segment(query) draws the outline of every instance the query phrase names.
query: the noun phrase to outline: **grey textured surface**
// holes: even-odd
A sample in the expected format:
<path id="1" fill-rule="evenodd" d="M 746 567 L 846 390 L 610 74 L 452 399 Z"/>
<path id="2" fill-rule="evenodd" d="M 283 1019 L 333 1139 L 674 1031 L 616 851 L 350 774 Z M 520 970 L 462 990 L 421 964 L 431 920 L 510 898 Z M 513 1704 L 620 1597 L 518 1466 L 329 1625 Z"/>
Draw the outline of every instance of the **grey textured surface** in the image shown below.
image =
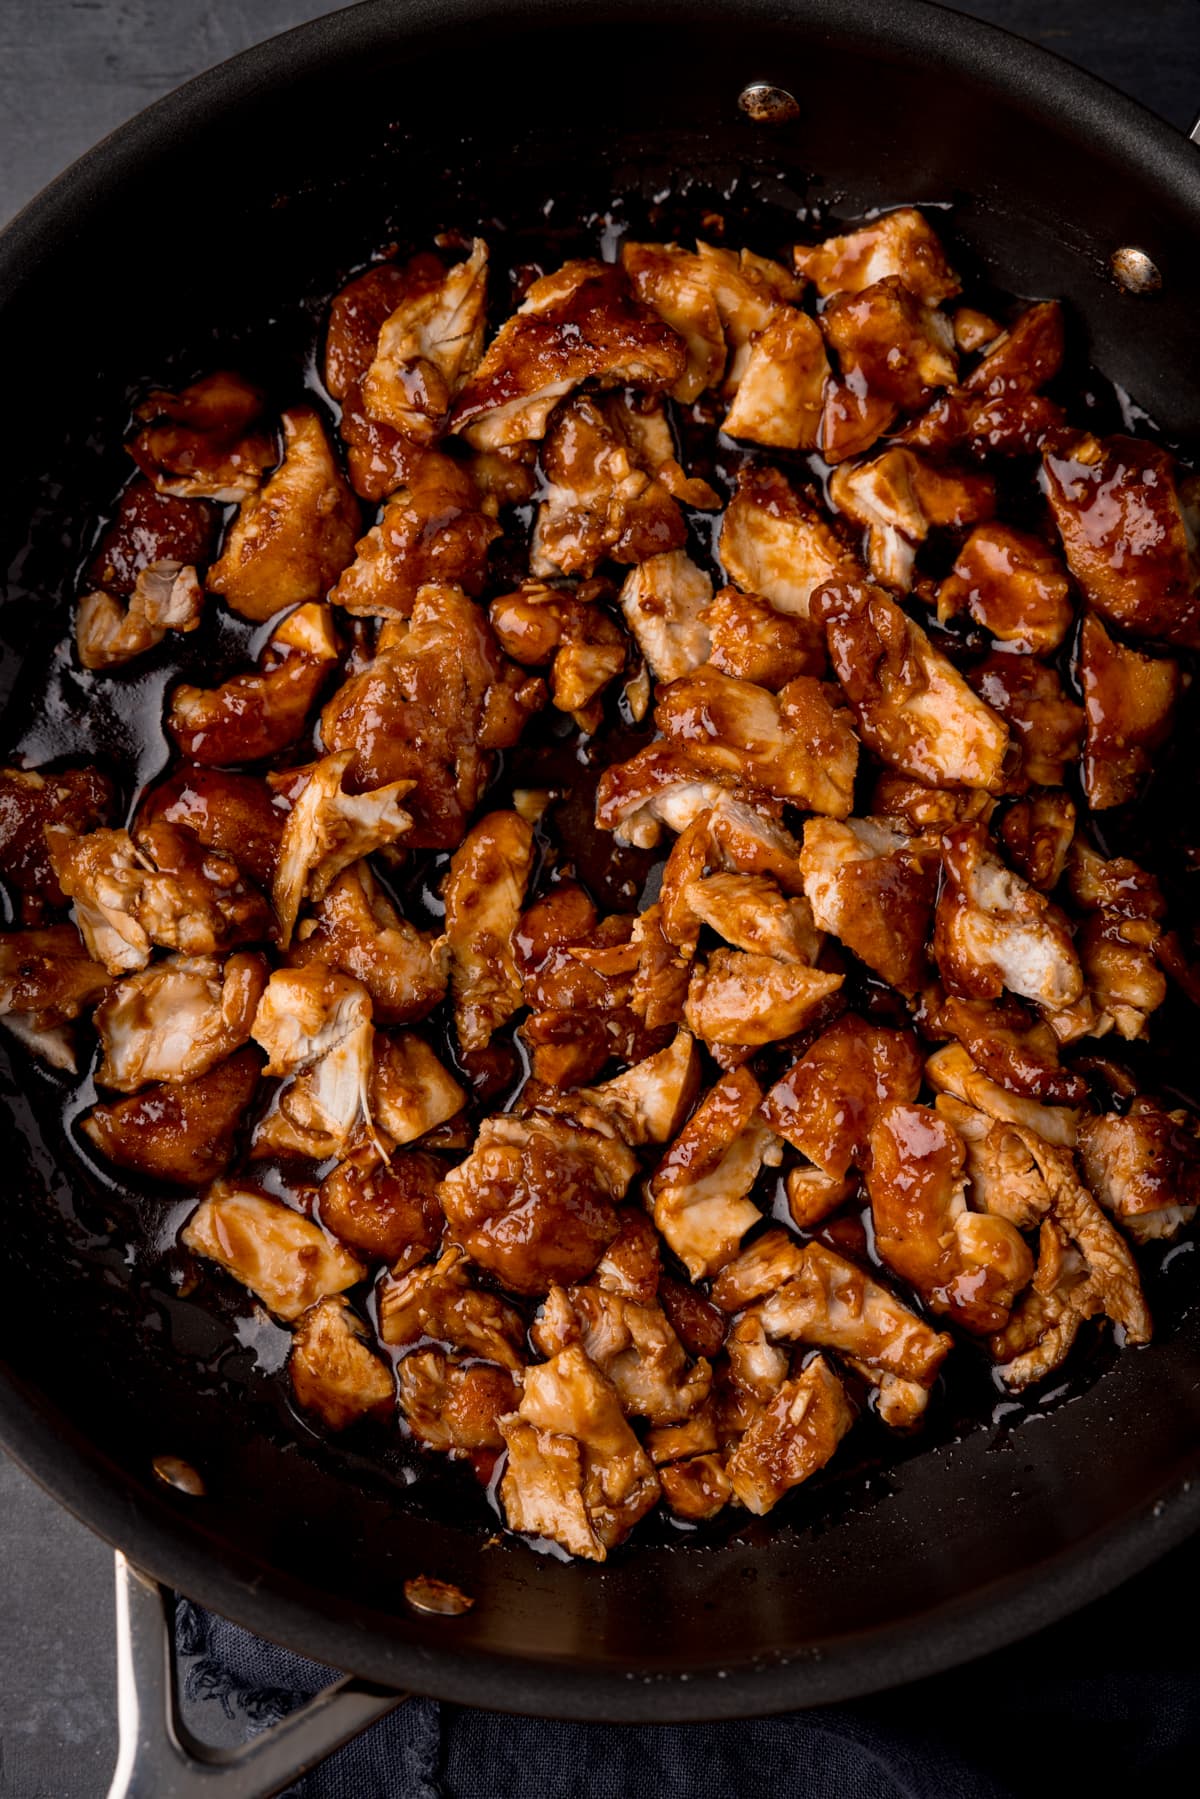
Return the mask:
<path id="1" fill-rule="evenodd" d="M 301 0 L 0 0 L 0 219 L 6 219 L 68 162 L 138 109 L 184 80 L 252 43 L 334 8 Z M 111 1553 L 11 1465 L 0 1461 L 0 1794 L 5 1799 L 92 1799 L 106 1788 L 114 1748 Z M 986 0 L 960 8 L 1027 35 L 1128 91 L 1183 128 L 1200 105 L 1200 3 L 1188 0 Z M 1156 1620 L 1172 1590 L 1186 1607 L 1180 1579 L 1195 1589 L 1196 1558 L 1175 1557 L 1176 1586 L 1162 1569 L 1122 1597 L 1117 1639 L 1155 1638 Z M 1116 1614 L 1092 1607 L 1095 1629 L 1114 1629 Z"/>

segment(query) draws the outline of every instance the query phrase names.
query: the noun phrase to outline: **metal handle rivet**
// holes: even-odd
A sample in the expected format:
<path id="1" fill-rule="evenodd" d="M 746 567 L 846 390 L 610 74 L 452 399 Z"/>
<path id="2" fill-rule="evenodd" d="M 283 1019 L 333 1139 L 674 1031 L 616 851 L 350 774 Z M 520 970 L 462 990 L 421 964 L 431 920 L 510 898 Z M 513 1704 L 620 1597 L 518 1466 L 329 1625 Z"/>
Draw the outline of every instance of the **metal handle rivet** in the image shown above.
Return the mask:
<path id="1" fill-rule="evenodd" d="M 800 114 L 800 107 L 795 97 L 788 91 L 767 83 L 752 83 L 743 89 L 738 99 L 739 109 L 753 122 L 761 124 L 780 124 L 796 119 Z"/>
<path id="2" fill-rule="evenodd" d="M 1117 283 L 1129 293 L 1142 294 L 1156 291 L 1162 287 L 1162 277 L 1156 265 L 1144 251 L 1134 246 L 1124 246 L 1113 252 L 1109 259 L 1111 271 Z"/>
<path id="3" fill-rule="evenodd" d="M 184 1459 L 168 1455 L 161 1455 L 153 1458 L 152 1467 L 155 1475 L 165 1484 L 180 1492 L 196 1497 L 206 1496 L 206 1486 L 202 1477 L 196 1469 Z"/>

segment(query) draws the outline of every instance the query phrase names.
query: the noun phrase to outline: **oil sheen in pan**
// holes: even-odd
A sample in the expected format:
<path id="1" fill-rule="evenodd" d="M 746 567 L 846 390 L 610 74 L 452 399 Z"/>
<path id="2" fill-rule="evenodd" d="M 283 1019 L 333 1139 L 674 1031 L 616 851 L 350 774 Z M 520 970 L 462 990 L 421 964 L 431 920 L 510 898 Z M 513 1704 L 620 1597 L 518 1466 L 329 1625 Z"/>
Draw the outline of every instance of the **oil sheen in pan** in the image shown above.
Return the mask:
<path id="1" fill-rule="evenodd" d="M 59 1228 L 98 1280 L 119 1286 L 145 1326 L 191 1369 L 196 1385 L 253 1410 L 257 1426 L 276 1439 L 294 1441 L 343 1478 L 478 1530 L 495 1528 L 492 1458 L 477 1467 L 417 1451 L 400 1430 L 368 1422 L 333 1440 L 294 1406 L 284 1365 L 291 1336 L 243 1291 L 178 1248 L 177 1234 L 195 1201 L 115 1173 L 91 1157 L 73 1123 L 96 1096 L 92 1081 L 54 1075 L 16 1051 L 21 1089 L 9 1101 L 28 1117 L 27 1141 L 40 1142 Z M 13 586 L 35 603 L 59 602 L 40 647 L 22 645 L 24 665 L 0 737 L 5 761 L 96 763 L 115 778 L 127 816 L 172 763 L 162 724 L 164 695 L 181 678 L 213 683 L 252 660 L 260 632 L 212 605 L 197 633 L 170 640 L 122 672 L 92 675 L 74 665 L 69 621 L 80 572 L 125 476 L 117 446 L 128 420 L 109 416 L 80 457 L 80 491 L 95 496 L 91 529 L 68 567 L 57 522 L 63 495 L 49 493 L 14 572 Z M 821 235 L 823 222 L 780 183 L 764 177 L 721 192 L 623 193 L 600 211 L 559 226 L 552 203 L 529 208 L 525 225 L 487 220 L 496 319 L 507 315 L 511 290 L 576 253 L 612 257 L 627 231 L 659 240 L 717 235 L 723 217 L 727 240 L 776 256 L 797 233 Z M 890 1488 L 889 1469 L 975 1429 L 991 1429 L 1001 1450 L 1025 1418 L 1068 1401 L 1101 1376 L 1119 1350 L 1095 1325 L 1086 1330 L 1059 1378 L 1023 1397 L 1001 1396 L 983 1350 L 960 1339 L 920 1432 L 905 1440 L 865 1415 L 833 1464 L 780 1503 L 769 1523 L 822 1528 Z M 569 861 L 603 911 L 634 911 L 655 893 L 663 852 L 623 850 L 591 826 L 594 787 L 606 762 L 625 759 L 653 733 L 630 723 L 614 699 L 598 736 L 584 740 L 560 714 L 540 715 L 518 747 L 502 758 L 482 809 L 507 805 L 515 788 L 550 788 L 561 794 L 540 837 L 535 891 Z M 1101 848 L 1149 863 L 1164 883 L 1173 923 L 1187 939 L 1199 916 L 1193 894 L 1200 851 L 1188 821 L 1200 818 L 1200 736 L 1194 683 L 1181 703 L 1178 727 L 1140 803 L 1105 816 Z M 334 418 L 338 412 L 318 376 L 324 302 L 240 333 L 238 342 L 182 351 L 175 366 L 143 371 L 156 384 L 180 383 L 223 362 L 264 383 L 274 406 L 293 402 L 303 387 Z M 1153 1042 L 1104 1050 L 1128 1064 L 1140 1087 L 1197 1108 L 1197 1096 L 1176 1086 L 1194 1026 L 1189 1004 L 1174 987 L 1154 1022 Z M 1197 1255 L 1193 1238 L 1137 1251 L 1158 1337 L 1169 1333 L 1195 1301 Z M 1091 368 L 1070 362 L 1053 389 L 1075 419 L 1100 432 L 1129 427 L 1130 402 Z M 685 466 L 727 492 L 748 452 L 717 436 L 711 418 L 695 407 L 677 418 Z M 527 1069 L 513 1026 L 500 1034 L 486 1074 L 474 1083 L 473 1115 L 513 1102 Z M 395 882 L 394 895 L 416 924 L 436 923 L 446 854 L 414 854 Z M 658 1513 L 642 1523 L 634 1540 L 705 1541 L 763 1529 L 732 1510 L 705 1527 L 681 1525 Z M 963 300 L 1002 318 L 1014 302 L 975 271 L 944 216 L 937 221 L 967 282 Z M 526 507 L 497 551 L 495 593 L 522 573 L 533 508 Z M 1001 515 L 1019 525 L 1033 489 L 1028 471 L 1001 468 Z M 895 1015 L 896 996 L 860 970 L 850 1003 L 886 1021 Z M 693 513 L 690 552 L 716 575 L 712 518 Z M 766 1217 L 787 1215 L 778 1174 L 766 1170 L 755 1193 Z M 771 459 L 822 485 L 829 471 L 819 457 L 773 452 Z M 453 1035 L 437 1015 L 427 1024 L 440 1055 L 455 1062 Z M 976 647 L 969 627 L 942 637 L 949 654 L 969 658 Z M 260 1170 L 270 1188 L 287 1197 L 289 1172 L 269 1165 Z M 329 297 L 355 271 L 329 270 Z M 396 233 L 400 256 L 428 246 Z M 873 1260 L 867 1207 L 860 1242 Z M 477 220 L 444 221 L 469 236 Z"/>

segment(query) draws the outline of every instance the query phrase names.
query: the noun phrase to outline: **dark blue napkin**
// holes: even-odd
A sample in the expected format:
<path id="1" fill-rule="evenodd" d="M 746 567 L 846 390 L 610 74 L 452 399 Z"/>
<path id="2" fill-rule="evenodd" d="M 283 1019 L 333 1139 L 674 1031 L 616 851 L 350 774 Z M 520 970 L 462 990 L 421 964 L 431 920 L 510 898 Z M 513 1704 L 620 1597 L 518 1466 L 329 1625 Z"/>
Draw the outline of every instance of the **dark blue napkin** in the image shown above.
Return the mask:
<path id="1" fill-rule="evenodd" d="M 1030 1640 L 945 1675 L 852 1703 L 758 1721 L 686 1726 L 599 1726 L 520 1719 L 417 1700 L 408 1702 L 291 1788 L 287 1799 L 752 1799 L 1062 1799 L 1062 1794 L 1193 1791 L 1200 1750 L 1200 1547 L 1188 1544 L 1123 1589 Z M 188 1603 L 180 1607 L 178 1633 L 193 1718 L 215 1708 L 227 1738 L 236 1726 L 245 1737 L 277 1720 L 333 1679 L 332 1671 L 263 1642 Z"/>

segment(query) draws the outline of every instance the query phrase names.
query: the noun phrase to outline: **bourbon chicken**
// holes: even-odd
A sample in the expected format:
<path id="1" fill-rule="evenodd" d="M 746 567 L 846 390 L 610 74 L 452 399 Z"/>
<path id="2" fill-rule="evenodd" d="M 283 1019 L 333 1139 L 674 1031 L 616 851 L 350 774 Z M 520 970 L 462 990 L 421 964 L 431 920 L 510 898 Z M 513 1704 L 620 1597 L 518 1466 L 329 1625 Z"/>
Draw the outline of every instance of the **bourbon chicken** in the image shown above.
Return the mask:
<path id="1" fill-rule="evenodd" d="M 34 1057 L 125 1246 L 146 1223 L 180 1295 L 249 1342 L 248 1307 L 291 1336 L 280 1370 L 308 1433 L 344 1435 L 349 1464 L 446 1459 L 488 1490 L 510 1530 L 603 1563 L 657 1506 L 691 1529 L 721 1514 L 762 1517 L 829 1466 L 835 1480 L 939 1410 L 941 1371 L 976 1360 L 1013 1396 L 1038 1387 L 1098 1330 L 1134 1347 L 1152 1335 L 1142 1277 L 1200 1212 L 1200 1132 L 1169 1045 L 1200 998 L 1186 831 L 1200 610 L 1195 479 L 1149 438 L 1104 434 L 1064 396 L 1065 321 L 1056 301 L 1009 307 L 966 287 L 931 221 L 907 205 L 813 242 L 744 248 L 712 211 L 700 240 L 625 236 L 614 260 L 528 261 L 466 226 L 367 263 L 332 300 L 321 361 L 324 401 L 222 367 L 134 399 L 129 478 L 85 558 L 43 728 L 10 743 L 0 773 L 0 1020 L 16 1054 Z"/>

